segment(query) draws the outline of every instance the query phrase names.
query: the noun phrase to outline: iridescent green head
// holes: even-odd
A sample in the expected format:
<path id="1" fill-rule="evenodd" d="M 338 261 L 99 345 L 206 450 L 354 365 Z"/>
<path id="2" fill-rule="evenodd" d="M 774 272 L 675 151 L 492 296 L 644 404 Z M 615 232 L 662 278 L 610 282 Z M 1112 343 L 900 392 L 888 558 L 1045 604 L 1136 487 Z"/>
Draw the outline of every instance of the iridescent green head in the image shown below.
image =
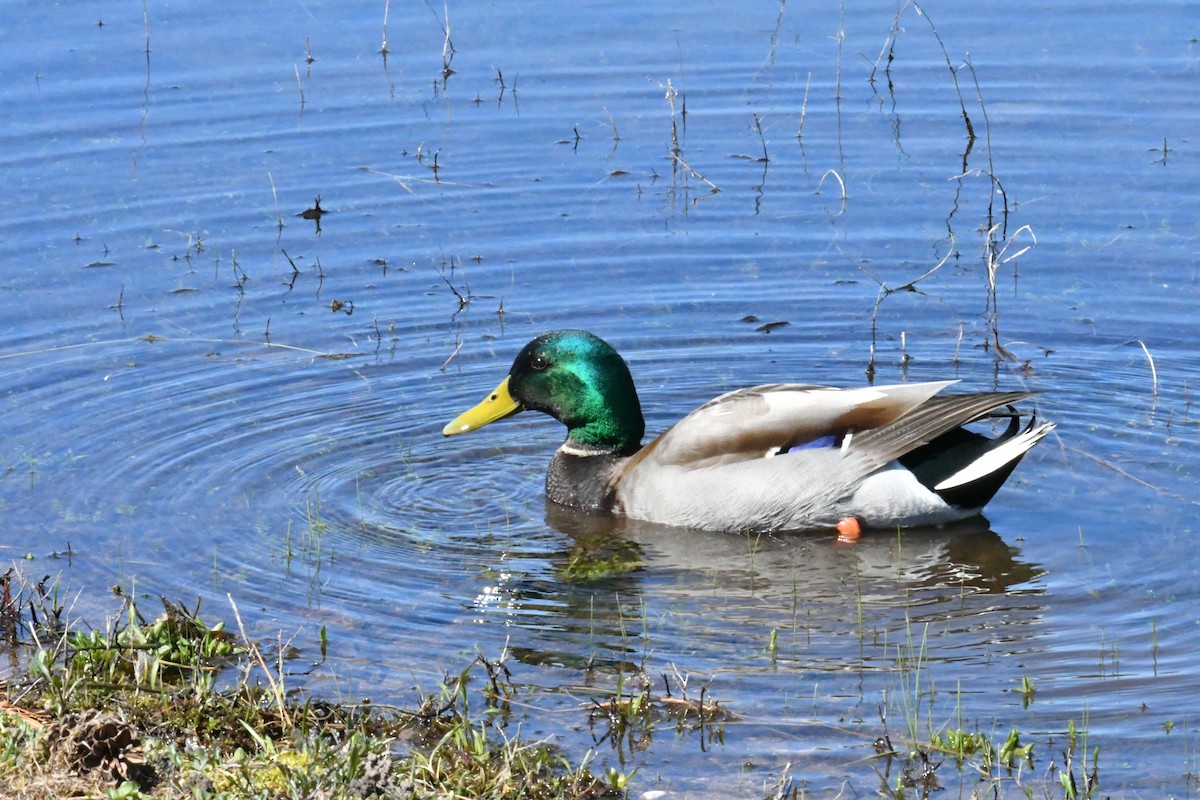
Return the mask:
<path id="1" fill-rule="evenodd" d="M 626 363 L 612 347 L 595 335 L 581 330 L 562 330 L 542 334 L 527 344 L 516 357 L 507 377 L 485 400 L 460 416 L 443 429 L 445 435 L 463 433 L 527 409 L 545 412 L 567 425 L 569 441 L 592 448 L 625 454 L 634 452 L 639 448 L 644 431 L 644 423 L 635 387 Z"/>

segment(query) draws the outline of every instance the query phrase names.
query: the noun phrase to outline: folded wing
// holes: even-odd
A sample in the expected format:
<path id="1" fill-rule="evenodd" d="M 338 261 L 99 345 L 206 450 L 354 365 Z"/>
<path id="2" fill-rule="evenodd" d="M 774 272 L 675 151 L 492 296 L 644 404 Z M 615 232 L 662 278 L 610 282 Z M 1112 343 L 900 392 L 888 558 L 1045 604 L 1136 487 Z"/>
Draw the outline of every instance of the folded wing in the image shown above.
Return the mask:
<path id="1" fill-rule="evenodd" d="M 911 414 L 939 392 L 956 381 L 933 382 L 847 389 L 784 384 L 758 386 L 727 393 L 701 406 L 644 448 L 634 459 L 651 458 L 657 464 L 699 469 L 772 456 L 829 436 L 836 437 L 884 428 Z M 892 453 L 895 443 L 888 440 L 881 449 Z M 918 437 L 927 432 L 919 426 L 913 431 Z"/>

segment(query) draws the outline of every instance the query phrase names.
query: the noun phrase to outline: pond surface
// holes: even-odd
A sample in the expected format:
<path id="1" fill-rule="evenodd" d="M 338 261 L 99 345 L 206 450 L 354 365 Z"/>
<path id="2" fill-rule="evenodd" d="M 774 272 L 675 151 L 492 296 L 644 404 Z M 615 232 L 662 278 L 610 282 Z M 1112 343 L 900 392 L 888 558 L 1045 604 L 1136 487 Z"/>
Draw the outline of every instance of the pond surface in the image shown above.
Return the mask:
<path id="1" fill-rule="evenodd" d="M 481 652 L 494 659 L 506 649 L 525 705 L 521 735 L 553 737 L 576 755 L 595 745 L 599 765 L 638 770 L 632 789 L 692 797 L 765 796 L 784 771 L 813 793 L 864 796 L 894 787 L 899 767 L 872 759 L 875 738 L 960 728 L 1035 742 L 1035 765 L 1002 780 L 1002 797 L 1041 781 L 1053 792 L 1071 722 L 1098 748 L 1102 793 L 1117 796 L 1196 796 L 1200 769 L 1200 558 L 1196 553 L 1200 299 L 1199 19 L 1186 4 L 976 4 L 796 3 L 574 4 L 314 2 L 214 9 L 211 3 L 9 3 L 0 37 L 0 270 L 0 363 L 4 368 L 0 555 L 79 594 L 76 611 L 110 607 L 107 588 L 118 582 L 146 597 L 202 598 L 209 618 L 229 618 L 231 595 L 254 637 L 292 639 L 303 663 L 318 660 L 319 629 L 328 630 L 330 659 L 300 684 L 330 698 L 409 703 Z M 964 389 L 1036 388 L 1038 416 L 1058 423 L 976 523 L 839 545 L 829 535 L 753 538 L 610 524 L 546 512 L 541 479 L 562 429 L 529 414 L 466 437 L 443 440 L 441 426 L 492 388 L 533 334 L 569 325 L 610 339 L 630 361 L 653 432 L 730 387 L 781 380 L 844 385 L 959 378 Z M 643 676 L 719 703 L 731 717 L 700 729 L 671 722 L 609 738 L 588 709 Z M 948 763 L 937 773 L 949 796 L 969 796 L 980 784 Z M 631 570 L 590 571 L 609 558 Z"/>

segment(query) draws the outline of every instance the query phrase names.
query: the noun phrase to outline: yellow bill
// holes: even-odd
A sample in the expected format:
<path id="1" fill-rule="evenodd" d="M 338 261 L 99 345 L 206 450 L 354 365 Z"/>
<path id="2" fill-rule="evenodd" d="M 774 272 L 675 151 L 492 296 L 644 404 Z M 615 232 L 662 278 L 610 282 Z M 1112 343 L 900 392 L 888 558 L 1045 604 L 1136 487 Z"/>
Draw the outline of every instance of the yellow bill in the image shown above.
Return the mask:
<path id="1" fill-rule="evenodd" d="M 456 418 L 443 428 L 443 436 L 449 436 L 469 432 L 522 411 L 523 407 L 509 393 L 509 378 L 506 376 L 493 392 L 482 401 Z"/>

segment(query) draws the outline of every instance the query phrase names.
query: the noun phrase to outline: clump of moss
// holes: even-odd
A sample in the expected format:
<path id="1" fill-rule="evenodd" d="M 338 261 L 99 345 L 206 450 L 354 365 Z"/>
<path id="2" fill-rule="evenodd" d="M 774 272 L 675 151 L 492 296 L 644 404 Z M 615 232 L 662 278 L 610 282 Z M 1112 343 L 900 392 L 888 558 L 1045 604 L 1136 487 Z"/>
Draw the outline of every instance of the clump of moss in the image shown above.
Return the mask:
<path id="1" fill-rule="evenodd" d="M 580 541 L 567 555 L 565 562 L 558 567 L 558 574 L 562 580 L 569 583 L 583 583 L 610 578 L 633 572 L 643 567 L 642 551 L 634 543 L 619 539 L 608 539 L 599 543 L 591 541 Z"/>

